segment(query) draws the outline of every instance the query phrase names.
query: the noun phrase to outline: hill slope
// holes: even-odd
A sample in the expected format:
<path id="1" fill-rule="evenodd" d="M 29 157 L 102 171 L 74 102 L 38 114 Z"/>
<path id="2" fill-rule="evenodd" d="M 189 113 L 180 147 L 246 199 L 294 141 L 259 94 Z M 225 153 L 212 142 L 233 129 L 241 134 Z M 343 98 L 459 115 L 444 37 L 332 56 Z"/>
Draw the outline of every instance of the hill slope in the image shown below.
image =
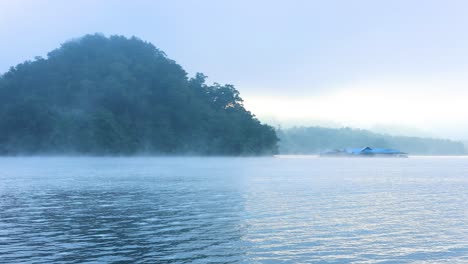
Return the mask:
<path id="1" fill-rule="evenodd" d="M 277 139 L 274 129 L 261 123 L 248 111 L 244 108 L 238 91 L 231 85 L 207 85 L 203 73 L 190 79 L 180 65 L 167 58 L 165 54 L 151 44 L 133 37 L 129 39 L 121 36 L 106 37 L 96 34 L 70 41 L 48 54 L 47 58 L 40 58 L 17 65 L 0 77 L 0 154 L 68 153 L 97 154 L 132 154 L 141 152 L 150 153 L 173 154 L 185 153 L 215 155 L 251 155 L 276 153 Z"/>
<path id="2" fill-rule="evenodd" d="M 301 127 L 277 131 L 280 141 L 280 154 L 316 154 L 322 151 L 333 149 L 339 149 L 349 147 L 362 147 L 366 146 L 378 148 L 395 148 L 408 153 L 416 155 L 462 155 L 466 153 L 463 143 L 454 141 L 438 139 L 397 136 L 392 136 L 373 133 L 366 130 L 362 130 L 346 128 L 336 129 L 317 127 Z"/>

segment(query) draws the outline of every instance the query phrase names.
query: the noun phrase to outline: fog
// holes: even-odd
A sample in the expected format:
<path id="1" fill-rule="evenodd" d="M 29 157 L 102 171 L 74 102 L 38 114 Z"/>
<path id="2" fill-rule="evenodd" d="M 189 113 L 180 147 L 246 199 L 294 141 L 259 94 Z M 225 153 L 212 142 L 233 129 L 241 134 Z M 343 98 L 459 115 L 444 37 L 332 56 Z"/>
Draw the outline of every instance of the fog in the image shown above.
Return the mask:
<path id="1" fill-rule="evenodd" d="M 465 32 L 468 19 L 465 14 L 468 4 L 464 1 L 404 1 L 378 2 L 365 0 L 352 2 L 339 0 L 322 2 L 300 0 L 292 1 L 170 1 L 146 1 L 118 2 L 86 0 L 72 3 L 55 0 L 46 2 L 28 0 L 0 1 L 0 27 L 2 58 L 0 62 L 0 72 L 4 73 L 11 66 L 36 56 L 42 56 L 65 41 L 88 33 L 121 34 L 127 36 L 136 36 L 153 43 L 182 65 L 191 76 L 199 70 L 208 75 L 210 81 L 235 84 L 245 101 L 246 106 L 262 120 L 285 126 L 315 124 L 330 124 L 372 129 L 377 126 L 393 127 L 394 133 L 410 130 L 415 134 L 466 140 L 468 132 L 466 113 L 467 90 L 468 40 Z"/>
<path id="2" fill-rule="evenodd" d="M 464 88 L 468 82 L 455 83 L 452 81 L 434 80 L 433 81 L 409 82 L 394 82 L 388 81 L 351 84 L 345 88 L 314 96 L 293 96 L 282 98 L 271 96 L 257 96 L 247 97 L 246 104 L 259 118 L 279 126 L 286 127 L 306 125 L 316 125 L 328 127 L 340 127 L 347 126 L 367 129 L 397 135 L 433 137 L 444 137 L 457 140 L 463 140 L 468 138 L 468 124 L 466 114 L 468 110 L 468 89 Z"/>
<path id="3" fill-rule="evenodd" d="M 299 0 L 78 0 L 0 0 L 0 262 L 11 263 L 353 263 L 387 262 L 462 263 L 468 259 L 468 118 L 468 15 L 468 0 L 410 0 L 335 0 L 321 1 Z"/>

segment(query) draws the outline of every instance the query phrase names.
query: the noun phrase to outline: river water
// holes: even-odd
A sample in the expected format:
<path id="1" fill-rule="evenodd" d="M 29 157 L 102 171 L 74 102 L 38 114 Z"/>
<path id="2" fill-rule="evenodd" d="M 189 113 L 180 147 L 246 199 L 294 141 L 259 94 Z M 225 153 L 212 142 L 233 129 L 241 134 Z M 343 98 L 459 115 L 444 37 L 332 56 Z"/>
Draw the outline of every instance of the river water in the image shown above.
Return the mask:
<path id="1" fill-rule="evenodd" d="M 300 156 L 282 156 L 271 158 L 58 158 L 0 158 L 0 263 L 279 263 L 468 263 L 468 157 L 412 157 L 407 159 L 323 158 Z"/>

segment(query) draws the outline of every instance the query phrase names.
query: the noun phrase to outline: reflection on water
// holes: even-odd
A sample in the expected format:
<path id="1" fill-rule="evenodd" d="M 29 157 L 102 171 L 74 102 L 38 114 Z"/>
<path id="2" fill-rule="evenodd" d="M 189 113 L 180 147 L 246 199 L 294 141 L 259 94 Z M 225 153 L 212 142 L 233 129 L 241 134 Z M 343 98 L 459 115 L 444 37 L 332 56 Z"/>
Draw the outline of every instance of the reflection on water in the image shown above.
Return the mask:
<path id="1" fill-rule="evenodd" d="M 18 158 L 0 158 L 0 263 L 51 263 L 116 262 L 181 263 L 263 263 L 286 262 L 294 263 L 327 262 L 429 262 L 468 263 L 468 158 L 360 159 L 327 159 L 296 157 L 292 158 Z"/>

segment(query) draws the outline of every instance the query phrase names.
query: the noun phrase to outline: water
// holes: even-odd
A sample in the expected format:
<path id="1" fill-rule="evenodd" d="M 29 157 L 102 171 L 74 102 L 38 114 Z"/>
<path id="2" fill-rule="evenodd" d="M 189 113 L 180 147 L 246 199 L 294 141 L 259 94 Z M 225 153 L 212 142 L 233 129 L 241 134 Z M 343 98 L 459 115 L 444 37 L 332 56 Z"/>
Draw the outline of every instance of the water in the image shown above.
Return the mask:
<path id="1" fill-rule="evenodd" d="M 355 263 L 468 263 L 468 158 L 350 159 L 323 159 L 312 157 L 281 157 L 277 158 L 0 158 L 0 263 L 127 263 L 311 263 L 316 262 Z"/>

